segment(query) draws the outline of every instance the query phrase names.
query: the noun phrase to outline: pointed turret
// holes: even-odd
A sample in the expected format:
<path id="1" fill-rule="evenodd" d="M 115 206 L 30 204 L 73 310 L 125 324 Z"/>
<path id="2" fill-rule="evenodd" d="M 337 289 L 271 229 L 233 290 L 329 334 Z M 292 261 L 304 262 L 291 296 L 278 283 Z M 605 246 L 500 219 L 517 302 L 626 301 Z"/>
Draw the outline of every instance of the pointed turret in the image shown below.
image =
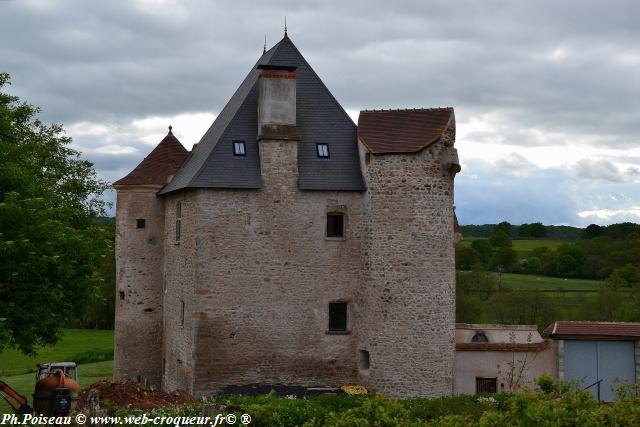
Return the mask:
<path id="1" fill-rule="evenodd" d="M 165 185 L 180 167 L 188 156 L 189 153 L 175 136 L 172 132 L 172 126 L 169 126 L 169 132 L 147 157 L 145 157 L 139 165 L 127 175 L 123 178 L 115 182 L 113 186 L 130 185 Z"/>

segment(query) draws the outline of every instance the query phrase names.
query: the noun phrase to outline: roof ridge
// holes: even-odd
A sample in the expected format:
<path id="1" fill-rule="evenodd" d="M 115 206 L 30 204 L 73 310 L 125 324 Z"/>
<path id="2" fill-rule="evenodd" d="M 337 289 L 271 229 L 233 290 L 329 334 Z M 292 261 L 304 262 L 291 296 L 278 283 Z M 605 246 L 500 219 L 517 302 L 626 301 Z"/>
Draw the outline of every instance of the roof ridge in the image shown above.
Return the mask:
<path id="1" fill-rule="evenodd" d="M 446 111 L 453 110 L 453 107 L 432 107 L 430 108 L 410 108 L 400 109 L 402 108 L 394 109 L 364 109 L 359 112 L 396 112 L 425 111 Z"/>

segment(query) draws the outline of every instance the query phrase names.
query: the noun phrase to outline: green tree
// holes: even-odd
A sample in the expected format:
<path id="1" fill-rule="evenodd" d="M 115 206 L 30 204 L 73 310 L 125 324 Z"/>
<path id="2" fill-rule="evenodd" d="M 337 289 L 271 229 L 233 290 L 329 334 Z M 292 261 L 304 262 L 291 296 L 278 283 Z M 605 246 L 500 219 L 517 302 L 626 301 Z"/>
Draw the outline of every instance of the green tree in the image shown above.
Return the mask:
<path id="1" fill-rule="evenodd" d="M 526 224 L 521 224 L 518 228 L 518 237 L 522 238 L 526 238 L 531 237 L 532 233 L 531 226 L 532 225 L 524 223 Z"/>
<path id="2" fill-rule="evenodd" d="M 103 214 L 105 205 L 100 196 L 107 187 L 106 183 L 98 179 L 91 163 L 81 159 L 79 153 L 69 147 L 71 140 L 65 136 L 61 125 L 46 125 L 37 118 L 38 109 L 3 91 L 9 81 L 8 73 L 0 73 L 0 299 L 0 347 L 15 347 L 26 353 L 33 353 L 36 345 L 53 344 L 59 339 L 60 328 L 68 326 L 87 309 L 86 303 L 96 287 L 95 272 L 109 248 L 109 237 L 104 228 L 97 223 L 96 217 Z"/>
<path id="3" fill-rule="evenodd" d="M 512 240 L 510 234 L 503 230 L 504 229 L 499 229 L 493 234 L 489 240 L 489 242 L 494 248 L 503 247 L 512 247 Z"/>
<path id="4" fill-rule="evenodd" d="M 531 237 L 538 238 L 542 238 L 546 237 L 547 231 L 546 233 L 546 228 L 542 223 L 538 222 L 529 225 L 530 229 L 530 233 Z"/>
<path id="5" fill-rule="evenodd" d="M 634 265 L 630 264 L 626 264 L 625 266 L 615 269 L 611 275 L 609 279 L 616 279 L 620 281 L 625 287 L 632 287 L 640 285 L 640 268 Z"/>
<path id="6" fill-rule="evenodd" d="M 480 262 L 481 258 L 479 253 L 471 247 L 459 245 L 456 249 L 455 253 L 456 269 L 463 270 L 471 270 L 471 266 L 476 263 Z"/>
<path id="7" fill-rule="evenodd" d="M 495 226 L 493 233 L 494 234 L 501 230 L 505 232 L 509 235 L 510 239 L 512 236 L 512 226 L 509 222 L 505 221 L 501 222 Z"/>
<path id="8" fill-rule="evenodd" d="M 583 238 L 587 239 L 591 239 L 602 236 L 603 234 L 603 228 L 600 226 L 596 224 L 590 224 L 590 225 L 586 227 L 583 233 Z"/>
<path id="9" fill-rule="evenodd" d="M 478 239 L 472 241 L 471 246 L 480 256 L 480 261 L 485 269 L 489 268 L 493 255 L 493 248 L 487 239 Z"/>

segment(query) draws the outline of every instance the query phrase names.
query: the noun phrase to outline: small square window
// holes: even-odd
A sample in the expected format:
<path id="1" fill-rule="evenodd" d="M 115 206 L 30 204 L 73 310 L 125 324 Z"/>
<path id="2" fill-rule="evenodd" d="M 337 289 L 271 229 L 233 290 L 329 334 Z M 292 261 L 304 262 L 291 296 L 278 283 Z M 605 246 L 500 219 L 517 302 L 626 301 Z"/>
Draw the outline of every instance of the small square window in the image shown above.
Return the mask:
<path id="1" fill-rule="evenodd" d="M 244 141 L 233 141 L 233 145 L 234 155 L 237 156 L 246 156 L 246 145 Z"/>
<path id="2" fill-rule="evenodd" d="M 476 377 L 476 394 L 483 393 L 497 393 L 497 378 L 494 377 L 492 378 Z"/>
<path id="3" fill-rule="evenodd" d="M 328 144 L 324 143 L 318 143 L 317 145 L 316 143 L 317 149 L 317 156 L 320 158 L 328 158 L 330 157 Z"/>
<path id="4" fill-rule="evenodd" d="M 347 302 L 334 302 L 329 304 L 329 331 L 347 331 Z"/>
<path id="5" fill-rule="evenodd" d="M 144 219 L 137 219 L 136 222 L 136 226 L 138 229 L 142 229 L 146 227 L 146 220 Z"/>
<path id="6" fill-rule="evenodd" d="M 340 238 L 344 237 L 344 214 L 340 213 L 328 213 L 327 216 L 326 237 L 333 238 Z"/>

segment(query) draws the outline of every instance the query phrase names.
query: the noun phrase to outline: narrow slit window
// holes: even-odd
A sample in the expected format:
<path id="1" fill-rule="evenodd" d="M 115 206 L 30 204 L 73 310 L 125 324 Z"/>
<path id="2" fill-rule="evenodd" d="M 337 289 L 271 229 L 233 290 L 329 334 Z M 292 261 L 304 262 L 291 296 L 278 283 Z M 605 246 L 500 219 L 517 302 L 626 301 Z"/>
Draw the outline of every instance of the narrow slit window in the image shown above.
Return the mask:
<path id="1" fill-rule="evenodd" d="M 181 220 L 182 202 L 180 201 L 176 203 L 176 211 L 175 232 L 175 240 L 176 242 L 180 242 L 181 232 Z"/>
<path id="2" fill-rule="evenodd" d="M 233 151 L 235 156 L 246 156 L 246 145 L 244 141 L 233 141 Z"/>
<path id="3" fill-rule="evenodd" d="M 340 213 L 328 213 L 327 216 L 326 233 L 326 237 L 333 238 L 340 238 L 344 237 L 344 214 Z"/>
<path id="4" fill-rule="evenodd" d="M 181 301 L 181 326 L 184 326 L 185 314 L 185 302 L 183 301 Z"/>
<path id="5" fill-rule="evenodd" d="M 363 371 L 366 371 L 370 369 L 370 356 L 369 351 L 363 350 L 359 350 L 359 361 L 358 366 L 359 364 L 359 369 Z"/>
<path id="6" fill-rule="evenodd" d="M 347 302 L 334 302 L 329 304 L 329 331 L 347 331 Z"/>
<path id="7" fill-rule="evenodd" d="M 328 158 L 330 157 L 328 144 L 324 143 L 318 143 L 317 145 L 316 143 L 317 149 L 317 156 L 320 158 Z"/>
<path id="8" fill-rule="evenodd" d="M 125 300 L 125 292 L 123 291 L 119 291 L 119 294 L 120 300 Z"/>
<path id="9" fill-rule="evenodd" d="M 144 229 L 146 226 L 146 220 L 144 219 L 137 219 L 136 222 L 136 227 L 139 229 Z"/>

